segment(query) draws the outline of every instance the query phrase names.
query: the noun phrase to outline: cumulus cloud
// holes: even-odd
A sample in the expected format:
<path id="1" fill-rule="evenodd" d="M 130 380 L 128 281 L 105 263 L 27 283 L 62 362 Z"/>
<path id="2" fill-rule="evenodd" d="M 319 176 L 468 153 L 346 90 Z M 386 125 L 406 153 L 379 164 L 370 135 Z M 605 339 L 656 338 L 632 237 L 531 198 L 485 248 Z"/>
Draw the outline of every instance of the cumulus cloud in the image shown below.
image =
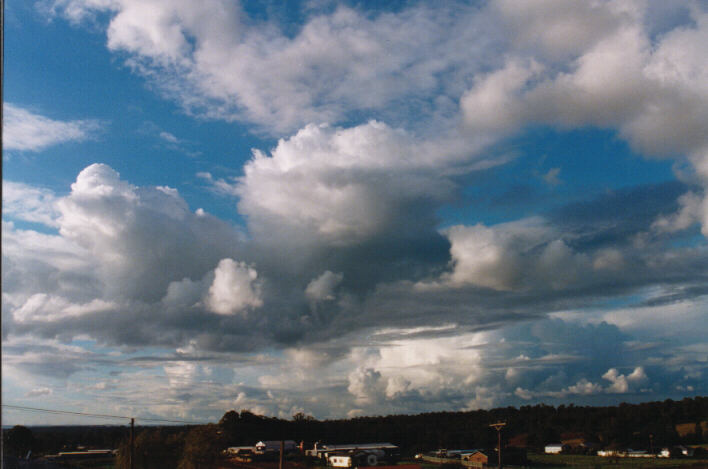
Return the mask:
<path id="1" fill-rule="evenodd" d="M 57 219 L 59 214 L 55 204 L 57 198 L 53 192 L 48 190 L 21 183 L 3 180 L 2 185 L 2 193 L 3 215 L 26 221 L 40 223 L 49 226 L 54 227 L 58 226 Z"/>
<path id="2" fill-rule="evenodd" d="M 260 289 L 257 280 L 258 275 L 255 269 L 242 262 L 236 262 L 232 259 L 222 259 L 214 272 L 214 280 L 210 287 L 206 301 L 209 309 L 217 314 L 228 315 L 243 311 L 247 308 L 256 308 L 262 306 L 263 302 L 260 296 Z"/>
<path id="3" fill-rule="evenodd" d="M 479 224 L 475 226 L 453 226 L 446 231 L 451 244 L 450 250 L 453 268 L 451 273 L 443 276 L 443 280 L 455 285 L 476 285 L 501 290 L 508 290 L 533 286 L 549 288 L 561 288 L 573 283 L 578 278 L 581 271 L 588 271 L 588 260 L 585 255 L 573 251 L 559 235 L 541 219 L 530 219 L 489 227 Z"/>
<path id="4" fill-rule="evenodd" d="M 137 187 L 125 181 L 109 166 L 97 164 L 88 167 L 79 174 L 68 195 L 60 197 L 50 193 L 42 193 L 55 209 L 53 221 L 59 233 L 49 234 L 19 229 L 11 222 L 3 221 L 3 332 L 26 333 L 69 339 L 83 334 L 108 343 L 151 343 L 158 335 L 165 343 L 180 344 L 189 330 L 198 336 L 202 344 L 214 343 L 214 333 L 199 334 L 192 329 L 195 324 L 207 330 L 219 330 L 218 317 L 242 313 L 262 305 L 261 280 L 252 264 L 239 260 L 244 239 L 238 229 L 203 212 L 192 212 L 176 190 L 168 187 Z M 253 339 L 235 341 L 248 348 L 263 340 L 263 334 Z M 138 332 L 127 326 L 136 321 L 142 325 Z M 232 325 L 230 331 L 239 336 L 238 326 Z M 202 317 L 207 313 L 216 313 L 209 319 Z"/>
<path id="5" fill-rule="evenodd" d="M 100 263 L 99 273 L 109 296 L 140 299 L 160 299 L 171 281 L 186 278 L 200 278 L 222 259 L 233 255 L 239 244 L 239 234 L 235 229 L 209 215 L 201 215 L 191 212 L 176 190 L 166 187 L 138 188 L 120 179 L 118 173 L 106 165 L 94 164 L 84 169 L 77 177 L 70 194 L 56 203 L 60 214 L 58 222 L 61 236 L 90 252 Z"/>
<path id="6" fill-rule="evenodd" d="M 689 192 L 681 196 L 678 200 L 680 208 L 677 212 L 667 215 L 663 215 L 659 217 L 653 222 L 652 227 L 655 231 L 662 233 L 670 233 L 683 230 L 689 228 L 697 223 L 701 223 L 701 230 L 704 236 L 708 236 L 708 197 L 693 192 Z"/>
<path id="7" fill-rule="evenodd" d="M 349 385 L 347 389 L 355 398 L 355 402 L 360 405 L 372 404 L 377 399 L 377 395 L 382 394 L 385 388 L 381 380 L 381 373 L 371 368 L 360 367 L 349 374 Z"/>
<path id="8" fill-rule="evenodd" d="M 279 131 L 289 131 L 311 122 L 336 122 L 356 110 L 384 112 L 387 106 L 407 96 L 432 97 L 442 88 L 454 95 L 469 74 L 488 60 L 483 46 L 494 31 L 478 14 L 478 9 L 462 5 L 434 10 L 421 6 L 404 10 L 400 15 L 384 14 L 372 16 L 341 5 L 332 14 L 315 12 L 294 36 L 290 36 L 273 24 L 265 26 L 251 19 L 238 5 L 216 0 L 204 1 L 197 10 L 189 1 L 172 2 L 123 0 L 107 2 L 89 0 L 60 0 L 48 3 L 46 10 L 77 22 L 106 11 L 111 17 L 107 32 L 108 46 L 112 51 L 128 53 L 128 65 L 155 82 L 165 93 L 176 99 L 189 111 L 220 118 L 246 120 Z M 347 50 L 347 59 L 340 53 Z"/>
<path id="9" fill-rule="evenodd" d="M 54 391 L 50 388 L 46 387 L 38 387 L 40 388 L 35 388 L 29 391 L 24 395 L 27 397 L 34 397 L 47 396 L 52 394 L 53 392 Z"/>
<path id="10" fill-rule="evenodd" d="M 513 1 L 501 0 L 492 3 L 491 8 L 497 11 L 506 27 L 510 31 L 515 46 L 523 50 L 532 50 L 553 61 L 572 58 L 599 40 L 619 26 L 622 17 L 616 13 L 619 8 L 600 3 L 573 3 L 551 0 L 531 2 L 520 5 Z"/>
<path id="11" fill-rule="evenodd" d="M 543 124 L 564 128 L 591 126 L 613 128 L 635 149 L 648 156 L 687 158 L 701 176 L 706 165 L 708 90 L 705 85 L 708 72 L 705 49 L 699 46 L 708 35 L 708 12 L 699 7 L 691 9 L 693 24 L 675 28 L 652 41 L 643 23 L 646 12 L 640 4 L 618 6 L 610 2 L 590 5 L 558 5 L 554 2 L 536 2 L 527 4 L 522 9 L 510 7 L 506 2 L 496 2 L 494 6 L 505 20 L 515 25 L 515 39 L 522 47 L 508 58 L 504 66 L 478 79 L 474 87 L 461 97 L 461 108 L 467 125 L 471 130 L 490 129 L 496 132 L 517 132 L 526 125 Z M 687 222 L 691 209 L 683 210 L 674 217 L 674 227 Z M 569 68 L 555 67 L 553 59 L 565 55 L 571 59 Z M 705 226 L 704 210 L 700 209 L 698 220 Z M 659 223 L 666 228 L 670 223 L 665 219 Z M 575 24 L 583 17 L 583 27 Z M 685 209 L 687 199 L 681 201 Z"/>
<path id="12" fill-rule="evenodd" d="M 476 408 L 543 400 L 626 398 L 667 384 L 705 390 L 705 348 L 700 326 L 708 252 L 703 244 L 671 245 L 681 232 L 706 221 L 707 142 L 706 13 L 699 5 L 689 10 L 690 21 L 664 30 L 650 23 L 642 3 L 490 2 L 484 5 L 431 8 L 420 4 L 393 12 L 369 13 L 342 6 L 330 11 L 312 10 L 298 28 L 285 33 L 280 24 L 252 19 L 237 3 L 217 1 L 56 0 L 44 2 L 45 10 L 78 23 L 106 17 L 107 47 L 191 114 L 245 122 L 281 137 L 270 150 L 255 150 L 239 178 L 223 178 L 214 167 L 197 175 L 217 193 L 236 198 L 248 234 L 198 209 L 195 213 L 174 187 L 137 187 L 106 165 L 93 164 L 80 172 L 66 197 L 18 183 L 6 183 L 5 212 L 9 219 L 42 223 L 59 231 L 46 235 L 3 221 L 3 334 L 64 341 L 89 336 L 104 345 L 165 347 L 176 352 L 134 358 L 124 376 L 150 390 L 151 404 L 167 415 L 203 415 L 235 406 L 280 415 L 303 409 L 324 417 L 378 412 Z M 674 158 L 690 165 L 680 184 L 657 184 L 565 205 L 552 212 L 495 224 L 473 205 L 450 224 L 441 216 L 485 170 L 512 159 L 505 140 L 533 127 L 612 129 L 636 151 L 653 158 Z M 53 343 L 35 352 L 25 344 L 3 349 L 9 368 L 62 379 L 77 373 L 84 378 L 105 357 Z M 14 148 L 37 151 L 55 142 L 86 139 L 94 130 L 85 121 L 55 122 L 9 104 L 16 123 Z M 105 389 L 80 388 L 85 393 L 107 390 L 128 401 L 130 389 L 104 375 Z M 173 146 L 185 141 L 155 127 L 152 135 Z M 558 185 L 560 168 L 531 178 Z M 327 377 L 313 390 L 312 373 Z M 660 332 L 643 323 L 662 324 Z"/>
<path id="13" fill-rule="evenodd" d="M 615 393 L 625 393 L 629 391 L 631 386 L 638 385 L 646 382 L 648 378 L 642 367 L 637 367 L 628 375 L 620 374 L 617 369 L 613 368 L 610 369 L 601 377 L 611 383 L 608 387 L 606 392 Z"/>
<path id="14" fill-rule="evenodd" d="M 3 126 L 3 146 L 5 150 L 15 150 L 39 152 L 51 146 L 72 141 L 83 141 L 92 137 L 101 126 L 97 120 L 78 120 L 68 121 L 54 120 L 10 103 L 3 103 L 3 110 L 4 117 Z"/>
<path id="15" fill-rule="evenodd" d="M 285 227 L 289 235 L 314 237 L 338 245 L 357 243 L 401 226 L 431 228 L 434 221 L 431 211 L 435 202 L 450 196 L 453 185 L 437 175 L 420 171 L 421 165 L 427 165 L 427 152 L 417 146 L 415 139 L 382 123 L 373 121 L 350 129 L 341 129 L 324 126 L 307 126 L 289 139 L 280 141 L 269 157 L 258 150 L 244 168 L 244 177 L 234 183 L 232 192 L 240 196 L 239 210 L 249 218 L 249 228 L 263 238 L 270 233 L 282 233 Z M 410 217 L 420 217 L 415 222 Z"/>

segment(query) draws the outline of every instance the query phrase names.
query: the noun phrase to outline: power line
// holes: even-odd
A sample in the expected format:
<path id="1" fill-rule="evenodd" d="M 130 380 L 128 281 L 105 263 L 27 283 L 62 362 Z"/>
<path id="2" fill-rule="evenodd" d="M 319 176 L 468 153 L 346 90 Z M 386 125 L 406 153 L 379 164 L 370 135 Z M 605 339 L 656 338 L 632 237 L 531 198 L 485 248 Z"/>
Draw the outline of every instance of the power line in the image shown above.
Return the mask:
<path id="1" fill-rule="evenodd" d="M 176 423 L 198 425 L 203 424 L 200 422 L 155 418 L 122 416 L 116 415 L 102 414 L 83 412 L 52 409 L 39 408 L 6 404 L 2 404 L 2 406 L 11 409 L 23 411 L 40 412 L 55 414 L 75 415 L 79 416 L 104 418 L 119 419 L 125 419 L 129 420 L 133 418 L 138 420 L 154 422 Z"/>

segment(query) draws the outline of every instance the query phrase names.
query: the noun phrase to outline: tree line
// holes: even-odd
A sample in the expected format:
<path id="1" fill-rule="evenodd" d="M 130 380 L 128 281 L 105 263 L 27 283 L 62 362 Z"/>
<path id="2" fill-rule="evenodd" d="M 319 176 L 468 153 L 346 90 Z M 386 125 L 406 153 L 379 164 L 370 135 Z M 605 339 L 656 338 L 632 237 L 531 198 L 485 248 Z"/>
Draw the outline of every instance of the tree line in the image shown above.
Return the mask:
<path id="1" fill-rule="evenodd" d="M 569 434 L 578 435 L 601 446 L 649 448 L 650 438 L 656 447 L 708 442 L 708 397 L 684 398 L 686 399 L 602 407 L 563 405 L 556 407 L 544 404 L 486 410 L 361 417 L 346 419 L 322 420 L 300 413 L 286 419 L 257 415 L 247 410 L 226 412 L 217 424 L 172 427 L 137 427 L 134 449 L 136 468 L 178 467 L 184 469 L 205 465 L 228 446 L 252 445 L 259 440 L 288 440 L 303 441 L 308 448 L 316 441 L 335 444 L 340 443 L 390 442 L 399 446 L 404 456 L 441 448 L 492 448 L 496 446 L 497 434 L 489 425 L 498 421 L 506 422 L 502 435 L 504 445 L 522 440 L 529 449 L 541 449 L 546 444 L 560 441 Z M 129 440 L 123 427 L 79 427 L 93 430 L 82 432 L 75 427 L 72 431 L 64 430 L 73 442 L 82 439 L 81 444 L 120 448 L 118 467 L 126 467 Z M 49 431 L 33 430 L 34 446 L 46 448 L 66 440 L 59 428 Z"/>

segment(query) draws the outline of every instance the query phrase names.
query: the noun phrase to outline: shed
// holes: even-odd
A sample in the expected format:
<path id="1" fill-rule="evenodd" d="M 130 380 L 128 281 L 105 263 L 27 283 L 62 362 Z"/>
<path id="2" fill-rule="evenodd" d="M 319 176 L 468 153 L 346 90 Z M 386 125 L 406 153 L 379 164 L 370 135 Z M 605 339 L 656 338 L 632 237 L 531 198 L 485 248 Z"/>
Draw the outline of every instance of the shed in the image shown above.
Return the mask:
<path id="1" fill-rule="evenodd" d="M 568 449 L 567 445 L 565 445 L 561 443 L 554 443 L 550 444 L 547 444 L 544 449 L 545 454 L 559 454 Z"/>
<path id="2" fill-rule="evenodd" d="M 271 452 L 279 452 L 280 450 L 281 440 L 269 440 L 267 441 L 261 441 L 257 442 L 254 446 L 255 450 L 260 453 Z M 284 440 L 284 451 L 289 452 L 296 451 L 298 448 L 296 442 L 293 440 Z"/>
<path id="3" fill-rule="evenodd" d="M 481 465 L 479 466 L 488 464 L 488 456 L 481 451 L 475 450 L 473 453 L 463 456 L 463 460 L 471 463 L 475 463 Z"/>

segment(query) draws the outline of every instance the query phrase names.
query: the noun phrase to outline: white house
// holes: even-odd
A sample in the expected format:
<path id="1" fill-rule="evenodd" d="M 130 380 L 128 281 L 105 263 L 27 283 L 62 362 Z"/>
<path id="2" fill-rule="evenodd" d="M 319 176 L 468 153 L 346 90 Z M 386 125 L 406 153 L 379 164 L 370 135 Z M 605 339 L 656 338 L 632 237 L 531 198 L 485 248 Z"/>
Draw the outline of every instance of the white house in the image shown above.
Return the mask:
<path id="1" fill-rule="evenodd" d="M 676 447 L 681 453 L 683 456 L 688 457 L 693 457 L 694 453 L 694 448 L 688 447 L 681 445 L 680 445 Z"/>
<path id="2" fill-rule="evenodd" d="M 544 450 L 546 454 L 559 454 L 563 452 L 566 448 L 566 446 L 561 443 L 552 443 L 554 444 L 550 444 L 546 445 Z"/>

